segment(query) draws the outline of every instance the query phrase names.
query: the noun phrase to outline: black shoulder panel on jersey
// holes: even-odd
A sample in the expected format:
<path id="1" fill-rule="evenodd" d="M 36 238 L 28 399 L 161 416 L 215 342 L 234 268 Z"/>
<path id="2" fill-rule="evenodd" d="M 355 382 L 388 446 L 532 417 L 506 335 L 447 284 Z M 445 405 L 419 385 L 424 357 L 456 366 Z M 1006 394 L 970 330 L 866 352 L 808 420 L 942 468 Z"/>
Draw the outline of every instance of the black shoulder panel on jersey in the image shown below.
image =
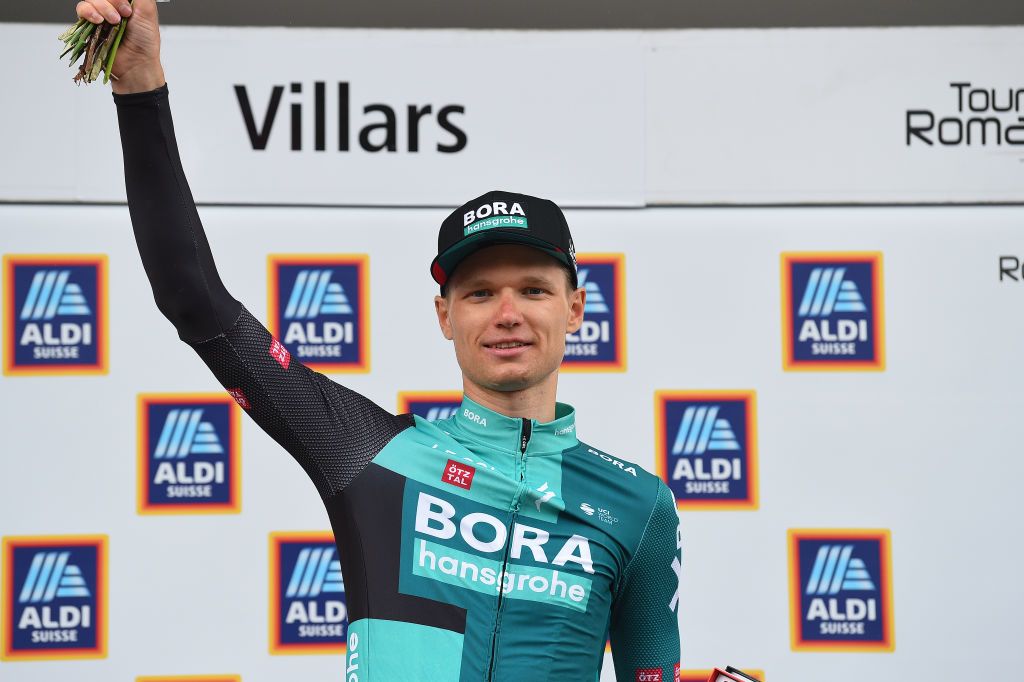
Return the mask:
<path id="1" fill-rule="evenodd" d="M 324 499 L 344 489 L 394 436 L 415 424 L 410 416 L 394 416 L 357 392 L 338 384 L 293 359 L 284 367 L 269 352 L 273 340 L 268 330 L 243 307 L 239 318 L 226 332 L 207 341 L 191 344 L 228 391 L 240 390 L 248 404 L 249 415 L 296 459 L 311 478 Z"/>

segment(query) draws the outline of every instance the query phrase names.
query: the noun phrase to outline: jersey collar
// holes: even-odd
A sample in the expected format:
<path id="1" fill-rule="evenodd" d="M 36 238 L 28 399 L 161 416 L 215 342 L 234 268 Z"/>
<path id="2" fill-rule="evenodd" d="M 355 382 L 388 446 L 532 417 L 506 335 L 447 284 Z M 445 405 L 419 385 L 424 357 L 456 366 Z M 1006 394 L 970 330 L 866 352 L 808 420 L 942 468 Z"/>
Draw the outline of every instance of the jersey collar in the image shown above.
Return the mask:
<path id="1" fill-rule="evenodd" d="M 475 440 L 508 452 L 519 452 L 524 419 L 503 415 L 487 408 L 464 396 L 461 405 L 454 418 L 457 428 Z M 578 445 L 575 428 L 575 409 L 570 405 L 563 403 L 556 403 L 556 419 L 549 422 L 540 422 L 531 419 L 531 432 L 527 450 L 530 454 L 555 453 L 560 452 Z"/>

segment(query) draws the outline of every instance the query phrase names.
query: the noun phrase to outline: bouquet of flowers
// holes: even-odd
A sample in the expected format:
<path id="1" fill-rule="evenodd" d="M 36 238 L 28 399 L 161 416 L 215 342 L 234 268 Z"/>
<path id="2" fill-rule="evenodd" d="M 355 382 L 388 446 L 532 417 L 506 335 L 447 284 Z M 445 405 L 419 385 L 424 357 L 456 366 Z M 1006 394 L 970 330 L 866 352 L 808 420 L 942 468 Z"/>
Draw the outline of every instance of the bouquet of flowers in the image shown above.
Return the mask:
<path id="1" fill-rule="evenodd" d="M 85 82 L 90 83 L 96 80 L 102 71 L 104 75 L 103 84 L 109 81 L 117 50 L 129 20 L 126 16 L 116 25 L 105 21 L 100 24 L 94 24 L 84 18 L 79 19 L 77 23 L 71 26 L 58 37 L 65 45 L 65 49 L 59 58 L 71 54 L 69 66 L 73 66 L 84 53 L 84 58 L 77 73 L 72 80 L 77 83 Z"/>

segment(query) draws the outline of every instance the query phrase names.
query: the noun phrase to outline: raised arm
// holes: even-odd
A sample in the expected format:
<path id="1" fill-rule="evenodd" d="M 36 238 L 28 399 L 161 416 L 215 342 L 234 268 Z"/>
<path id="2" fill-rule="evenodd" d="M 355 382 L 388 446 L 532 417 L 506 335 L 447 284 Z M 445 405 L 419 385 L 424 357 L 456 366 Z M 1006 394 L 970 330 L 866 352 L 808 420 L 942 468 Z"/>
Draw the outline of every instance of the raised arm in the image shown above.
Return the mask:
<path id="1" fill-rule="evenodd" d="M 680 642 L 677 616 L 679 605 L 679 578 L 681 567 L 679 528 L 675 502 L 671 492 L 663 483 L 659 482 L 657 499 L 640 543 L 625 571 L 615 595 L 610 626 L 610 634 L 616 677 L 620 680 L 672 680 L 680 661 Z"/>
<path id="2" fill-rule="evenodd" d="M 194 348 L 220 381 L 252 418 L 299 462 L 325 498 L 342 490 L 393 436 L 410 424 L 407 420 L 396 418 L 360 395 L 315 372 L 293 358 L 286 358 L 266 328 L 229 294 L 220 279 L 178 153 L 163 70 L 159 62 L 159 31 L 154 0 L 136 0 L 133 15 L 121 47 L 130 57 L 123 63 L 121 50 L 116 57 L 114 94 L 123 149 L 127 197 L 137 245 L 159 309 L 174 324 L 180 338 Z M 83 0 L 78 7 L 79 16 L 99 22 L 92 12 L 114 10 L 105 0 Z"/>

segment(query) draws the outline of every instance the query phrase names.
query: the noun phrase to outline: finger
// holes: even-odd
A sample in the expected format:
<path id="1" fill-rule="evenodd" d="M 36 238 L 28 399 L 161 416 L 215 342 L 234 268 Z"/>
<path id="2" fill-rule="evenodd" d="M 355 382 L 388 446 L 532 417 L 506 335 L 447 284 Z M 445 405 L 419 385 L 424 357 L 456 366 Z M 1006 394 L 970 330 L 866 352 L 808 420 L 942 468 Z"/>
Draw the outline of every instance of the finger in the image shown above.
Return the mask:
<path id="1" fill-rule="evenodd" d="M 81 0 L 76 7 L 76 12 L 79 18 L 83 18 L 92 23 L 97 24 L 104 22 L 104 17 L 98 12 L 92 2 L 85 0 Z"/>
<path id="2" fill-rule="evenodd" d="M 97 12 L 108 22 L 112 24 L 116 24 L 120 23 L 122 15 L 109 0 L 88 0 Z M 119 5 L 124 0 L 117 0 Z"/>

